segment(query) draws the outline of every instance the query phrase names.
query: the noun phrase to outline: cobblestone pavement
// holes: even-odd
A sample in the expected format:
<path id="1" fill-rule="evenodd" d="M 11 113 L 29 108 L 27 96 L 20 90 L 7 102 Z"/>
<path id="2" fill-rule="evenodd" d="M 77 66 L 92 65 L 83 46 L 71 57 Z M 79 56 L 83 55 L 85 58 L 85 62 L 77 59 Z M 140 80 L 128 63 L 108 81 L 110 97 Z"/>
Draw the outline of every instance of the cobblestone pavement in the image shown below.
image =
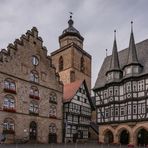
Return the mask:
<path id="1" fill-rule="evenodd" d="M 6 144 L 2 144 L 1 143 L 0 148 L 128 148 L 128 147 L 124 145 L 125 146 L 121 145 L 100 145 L 96 143 L 97 144 L 93 143 L 94 144 L 90 143 L 87 143 L 83 144 L 12 144 L 10 145 Z M 145 147 L 136 147 L 139 148 L 147 148 Z"/>

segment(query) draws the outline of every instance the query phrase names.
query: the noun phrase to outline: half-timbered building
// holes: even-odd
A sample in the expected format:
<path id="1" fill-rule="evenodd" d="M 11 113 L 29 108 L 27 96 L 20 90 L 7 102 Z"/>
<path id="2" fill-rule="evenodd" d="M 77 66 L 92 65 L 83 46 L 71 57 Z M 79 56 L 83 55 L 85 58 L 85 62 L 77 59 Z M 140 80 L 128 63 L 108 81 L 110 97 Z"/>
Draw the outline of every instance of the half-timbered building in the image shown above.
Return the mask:
<path id="1" fill-rule="evenodd" d="M 64 133 L 63 131 L 64 137 L 63 135 L 65 143 L 70 142 L 80 142 L 88 141 L 89 135 L 89 131 L 91 119 L 91 115 L 93 107 L 93 106 L 89 93 L 85 80 L 84 81 L 78 80 L 74 82 L 69 84 L 64 85 Z"/>
<path id="2" fill-rule="evenodd" d="M 114 42 L 113 46 L 112 55 L 106 57 L 103 63 L 97 78 L 94 89 L 95 97 L 96 98 L 97 122 L 99 125 L 99 141 L 102 143 L 109 143 L 132 144 L 137 145 L 144 144 L 148 144 L 148 84 L 148 39 L 136 44 L 134 40 L 133 27 L 131 30 L 129 46 L 127 49 L 121 50 L 119 53 L 117 50 L 117 46 L 116 37 L 114 38 Z"/>
<path id="3" fill-rule="evenodd" d="M 91 92 L 91 56 L 83 47 L 84 38 L 83 37 L 80 33 L 74 26 L 74 22 L 72 18 L 72 16 L 70 16 L 70 18 L 68 21 L 68 26 L 67 28 L 63 30 L 62 34 L 59 36 L 59 40 L 60 48 L 51 53 L 52 63 L 55 65 L 56 69 L 60 76 L 60 80 L 62 81 L 64 85 L 69 85 L 69 87 L 71 87 L 70 83 L 72 83 L 78 81 L 85 81 L 86 82 L 89 93 Z M 94 115 L 92 116 L 93 124 L 92 122 L 93 127 L 91 133 L 91 139 L 95 140 L 98 136 L 96 130 L 94 130 L 96 121 L 95 118 L 95 109 L 92 114 Z M 66 106 L 67 105 L 64 105 L 64 110 Z M 87 130 L 88 126 L 87 128 L 83 128 Z M 77 120 L 77 116 L 76 119 L 74 120 Z M 79 107 L 78 111 L 80 109 Z"/>

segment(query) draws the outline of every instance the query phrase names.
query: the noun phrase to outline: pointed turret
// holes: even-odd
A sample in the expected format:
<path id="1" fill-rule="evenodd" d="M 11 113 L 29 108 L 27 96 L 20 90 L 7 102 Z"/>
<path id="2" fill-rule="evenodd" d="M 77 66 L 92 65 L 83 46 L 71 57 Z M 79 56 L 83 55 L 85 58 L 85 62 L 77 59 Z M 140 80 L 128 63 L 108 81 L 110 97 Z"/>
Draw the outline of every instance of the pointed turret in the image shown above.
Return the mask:
<path id="1" fill-rule="evenodd" d="M 110 67 L 106 74 L 107 76 L 107 78 L 108 82 L 113 81 L 119 80 L 121 75 L 121 72 L 119 62 L 118 53 L 117 49 L 116 34 L 116 29 L 114 32 L 114 40 L 112 53 L 111 58 Z"/>
<path id="2" fill-rule="evenodd" d="M 110 71 L 113 70 L 120 70 L 119 62 L 117 49 L 116 36 L 116 29 L 114 32 L 114 40 L 113 47 L 111 60 L 110 67 Z"/>
<path id="3" fill-rule="evenodd" d="M 130 39 L 129 46 L 128 50 L 127 61 L 126 65 L 124 65 L 123 70 L 124 70 L 123 72 L 123 76 L 132 76 L 136 75 L 140 73 L 142 69 L 142 65 L 139 63 L 137 54 L 135 42 L 134 38 L 133 27 L 133 22 L 131 22 L 131 30 Z"/>
<path id="4" fill-rule="evenodd" d="M 131 22 L 131 30 L 130 41 L 129 45 L 128 54 L 127 65 L 134 64 L 138 64 L 138 62 L 139 64 L 136 50 L 135 39 L 134 41 L 133 27 L 133 22 Z"/>

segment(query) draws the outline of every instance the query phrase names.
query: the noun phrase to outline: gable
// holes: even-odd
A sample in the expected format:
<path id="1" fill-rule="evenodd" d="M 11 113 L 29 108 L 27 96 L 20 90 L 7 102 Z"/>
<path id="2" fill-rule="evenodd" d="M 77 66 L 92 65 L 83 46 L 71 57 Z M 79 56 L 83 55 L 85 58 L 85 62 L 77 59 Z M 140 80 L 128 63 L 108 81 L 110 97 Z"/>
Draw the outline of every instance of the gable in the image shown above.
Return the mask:
<path id="1" fill-rule="evenodd" d="M 141 42 L 136 44 L 137 54 L 139 62 L 143 67 L 143 69 L 141 73 L 138 75 L 141 76 L 147 74 L 148 74 L 148 59 L 147 61 L 148 53 L 148 39 L 145 40 Z M 98 74 L 98 76 L 94 87 L 93 90 L 100 88 L 105 86 L 106 82 L 106 73 L 109 69 L 111 58 L 111 56 L 107 56 L 104 60 L 104 61 Z M 121 69 L 125 66 L 127 62 L 128 52 L 128 48 L 127 48 L 123 50 L 121 50 L 118 54 L 119 58 L 119 62 Z"/>
<path id="2" fill-rule="evenodd" d="M 20 38 L 21 39 L 16 39 L 12 45 L 12 43 L 8 45 L 7 50 L 3 49 L 0 53 L 0 72 L 7 74 L 9 74 L 15 77 L 28 81 L 30 81 L 30 75 L 31 71 L 37 71 L 39 76 L 39 82 L 41 85 L 45 85 L 48 87 L 52 87 L 53 83 L 58 89 L 60 83 L 61 87 L 60 85 L 62 91 L 62 84 L 59 80 L 59 75 L 55 73 L 57 72 L 52 64 L 52 62 L 50 56 L 47 55 L 47 51 L 46 47 L 43 46 L 43 42 L 42 38 L 38 36 L 38 32 L 37 28 L 33 27 L 32 29 L 27 31 L 25 35 L 24 33 Z M 37 57 L 38 61 L 38 63 L 37 65 L 33 64 L 33 56 Z"/>

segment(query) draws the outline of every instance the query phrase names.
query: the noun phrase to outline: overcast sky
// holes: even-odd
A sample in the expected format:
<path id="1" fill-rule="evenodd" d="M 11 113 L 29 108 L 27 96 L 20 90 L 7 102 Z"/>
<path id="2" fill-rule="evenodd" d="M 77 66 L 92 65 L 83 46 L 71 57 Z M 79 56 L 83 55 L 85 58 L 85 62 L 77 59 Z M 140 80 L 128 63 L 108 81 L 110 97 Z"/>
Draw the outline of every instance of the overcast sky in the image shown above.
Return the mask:
<path id="1" fill-rule="evenodd" d="M 134 29 L 135 41 L 139 42 L 147 38 L 148 38 L 148 0 L 0 0 L 0 48 L 6 48 L 9 43 L 14 42 L 15 39 L 18 38 L 28 30 L 34 26 L 38 27 L 39 35 L 43 38 L 44 44 L 48 49 L 49 53 L 59 48 L 58 38 L 61 34 L 64 29 L 68 26 L 67 22 L 69 18 L 69 11 L 73 12 L 74 27 L 79 30 L 82 36 L 85 38 L 84 43 L 84 48 L 88 53 L 92 55 L 92 88 L 95 82 L 102 63 L 106 55 L 105 49 L 108 49 L 108 55 L 110 55 L 112 50 L 113 38 L 113 30 L 116 29 L 117 31 L 117 38 L 118 50 L 122 50 L 122 49 L 127 47 L 129 43 L 130 27 L 130 22 L 134 20 Z"/>

